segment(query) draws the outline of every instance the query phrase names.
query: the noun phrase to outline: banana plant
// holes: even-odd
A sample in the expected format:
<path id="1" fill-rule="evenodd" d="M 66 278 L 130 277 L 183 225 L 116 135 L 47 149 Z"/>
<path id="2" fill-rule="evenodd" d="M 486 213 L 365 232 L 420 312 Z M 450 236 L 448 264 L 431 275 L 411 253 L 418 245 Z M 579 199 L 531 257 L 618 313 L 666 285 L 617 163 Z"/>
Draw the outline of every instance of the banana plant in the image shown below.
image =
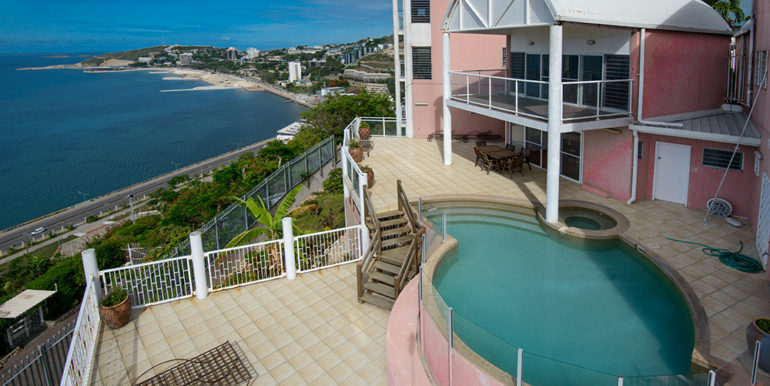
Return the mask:
<path id="1" fill-rule="evenodd" d="M 270 240 L 275 240 L 283 237 L 282 218 L 293 213 L 287 212 L 294 202 L 296 196 L 302 188 L 301 184 L 288 193 L 279 205 L 274 216 L 272 215 L 262 199 L 258 196 L 258 202 L 251 198 L 247 200 L 243 200 L 237 197 L 232 197 L 242 205 L 246 207 L 262 226 L 258 226 L 248 230 L 236 236 L 227 244 L 226 248 L 244 245 L 260 236 L 265 235 Z M 293 229 L 295 234 L 300 234 L 299 230 L 293 223 Z"/>

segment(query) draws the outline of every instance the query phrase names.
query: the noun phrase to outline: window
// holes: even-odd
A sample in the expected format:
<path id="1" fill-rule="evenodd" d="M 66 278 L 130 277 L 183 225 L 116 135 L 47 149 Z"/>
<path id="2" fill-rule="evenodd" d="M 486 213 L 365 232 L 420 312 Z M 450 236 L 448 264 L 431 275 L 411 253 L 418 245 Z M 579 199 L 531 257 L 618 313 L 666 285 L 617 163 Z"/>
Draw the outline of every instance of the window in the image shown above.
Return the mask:
<path id="1" fill-rule="evenodd" d="M 430 1 L 416 0 L 418 1 L 413 0 L 411 3 L 411 19 L 412 23 L 430 23 Z"/>
<path id="2" fill-rule="evenodd" d="M 702 164 L 705 166 L 723 169 L 727 168 L 728 164 L 730 170 L 742 171 L 743 167 L 743 153 L 738 151 L 730 164 L 730 162 L 733 152 L 728 150 L 713 149 L 709 148 L 704 148 L 703 153 L 703 159 Z"/>
<path id="3" fill-rule="evenodd" d="M 625 110 L 628 109 L 629 97 L 629 83 L 625 82 L 612 82 L 605 85 L 603 106 L 612 107 Z M 622 80 L 629 79 L 630 75 L 629 67 L 630 65 L 629 56 L 625 55 L 605 55 L 605 64 L 606 62 L 605 77 L 606 80 Z"/>
<path id="4" fill-rule="evenodd" d="M 425 79 L 429 80 L 432 79 L 431 68 L 431 47 L 412 47 L 413 73 L 413 79 Z"/>

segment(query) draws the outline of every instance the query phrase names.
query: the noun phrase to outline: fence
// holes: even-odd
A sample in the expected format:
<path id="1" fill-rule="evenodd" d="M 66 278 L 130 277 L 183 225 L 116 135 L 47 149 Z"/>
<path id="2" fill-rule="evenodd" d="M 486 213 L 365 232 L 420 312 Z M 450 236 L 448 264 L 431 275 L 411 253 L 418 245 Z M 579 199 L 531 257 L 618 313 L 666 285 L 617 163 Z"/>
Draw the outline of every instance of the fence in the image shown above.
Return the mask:
<path id="1" fill-rule="evenodd" d="M 76 322 L 69 322 L 45 341 L 45 343 L 38 345 L 32 353 L 26 355 L 0 374 L 0 386 L 33 385 L 37 384 L 48 385 L 58 384 L 61 380 L 68 349 L 72 338 L 72 332 Z"/>
<path id="2" fill-rule="evenodd" d="M 99 283 L 97 278 L 87 276 L 87 284 L 74 330 L 67 355 L 61 382 L 62 386 L 79 385 L 89 385 L 101 320 L 99 315 L 97 291 L 96 287 Z"/>
<path id="3" fill-rule="evenodd" d="M 23 316 L 22 319 L 11 326 L 6 330 L 6 340 L 8 343 L 9 347 L 12 347 L 24 345 L 36 336 L 39 331 L 45 328 L 43 320 L 43 305 L 39 305 L 34 312 L 30 312 Z"/>
<path id="4" fill-rule="evenodd" d="M 358 260 L 362 256 L 361 247 L 361 226 L 352 226 L 349 227 L 305 235 L 297 236 L 294 243 L 298 272 L 308 272 L 347 263 Z"/>
<path id="5" fill-rule="evenodd" d="M 357 119 L 359 128 L 361 123 L 368 122 L 370 129 L 370 134 L 373 136 L 386 136 L 405 137 L 405 131 L 404 120 L 402 119 L 399 126 L 399 120 L 395 117 L 361 117 Z M 356 126 L 356 132 L 358 128 Z"/>
<path id="6" fill-rule="evenodd" d="M 203 253 L 208 273 L 209 288 L 213 291 L 217 291 L 287 276 L 284 264 L 283 240 L 274 240 L 265 242 Z"/>
<path id="7" fill-rule="evenodd" d="M 125 290 L 131 295 L 133 308 L 140 308 L 145 306 L 163 303 L 189 297 L 193 294 L 193 284 L 191 262 L 190 256 L 180 257 L 135 265 L 131 265 L 117 268 L 100 271 L 103 291 L 107 294 L 115 288 L 121 288 Z"/>
<path id="8" fill-rule="evenodd" d="M 261 198 L 269 209 L 282 200 L 285 195 L 328 162 L 334 159 L 335 146 L 333 135 L 283 165 L 253 188 L 241 198 L 245 200 Z M 210 221 L 201 227 L 203 245 L 205 250 L 211 250 L 220 249 L 236 236 L 247 230 L 255 224 L 256 220 L 246 208 L 234 203 L 217 215 Z M 189 240 L 184 240 L 170 251 L 168 258 L 191 254 Z"/>

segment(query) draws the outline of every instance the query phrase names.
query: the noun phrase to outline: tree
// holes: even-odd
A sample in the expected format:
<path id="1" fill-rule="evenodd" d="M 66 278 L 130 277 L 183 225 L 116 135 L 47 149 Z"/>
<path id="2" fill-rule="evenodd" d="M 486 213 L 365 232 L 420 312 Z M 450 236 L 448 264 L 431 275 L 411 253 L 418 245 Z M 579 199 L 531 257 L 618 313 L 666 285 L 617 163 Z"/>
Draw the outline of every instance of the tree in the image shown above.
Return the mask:
<path id="1" fill-rule="evenodd" d="M 741 6 L 741 0 L 703 0 L 709 5 L 722 15 L 723 18 L 733 27 L 737 27 L 741 25 L 750 18 L 745 15 L 745 14 Z"/>
<path id="2" fill-rule="evenodd" d="M 303 186 L 299 185 L 287 194 L 276 210 L 275 216 L 272 215 L 262 199 L 258 196 L 259 202 L 258 204 L 252 197 L 245 201 L 237 197 L 232 197 L 242 205 L 245 206 L 263 227 L 256 227 L 246 231 L 236 236 L 227 244 L 226 248 L 243 245 L 260 236 L 265 235 L 270 240 L 274 240 L 282 238 L 282 218 L 286 216 L 290 207 L 294 202 L 296 196 Z M 296 234 L 300 231 L 294 226 Z"/>
<path id="3" fill-rule="evenodd" d="M 316 106 L 303 112 L 301 116 L 307 123 L 296 137 L 298 142 L 313 144 L 331 135 L 341 138 L 343 129 L 356 117 L 367 116 L 372 117 L 387 116 L 394 116 L 394 105 L 388 95 L 363 93 L 356 95 L 344 95 L 332 96 Z"/>

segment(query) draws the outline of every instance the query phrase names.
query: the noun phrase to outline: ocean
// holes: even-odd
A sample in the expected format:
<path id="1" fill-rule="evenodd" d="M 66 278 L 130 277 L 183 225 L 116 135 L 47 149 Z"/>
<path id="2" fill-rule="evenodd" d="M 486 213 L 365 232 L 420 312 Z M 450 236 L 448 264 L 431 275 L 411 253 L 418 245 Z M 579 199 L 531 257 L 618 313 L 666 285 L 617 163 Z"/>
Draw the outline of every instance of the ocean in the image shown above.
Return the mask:
<path id="1" fill-rule="evenodd" d="M 44 55 L 0 55 L 0 230 L 83 201 L 82 191 L 90 199 L 174 170 L 178 165 L 188 165 L 276 135 L 275 131 L 297 120 L 304 108 L 267 92 L 251 92 L 239 89 L 180 92 L 159 92 L 170 89 L 185 89 L 208 84 L 193 80 L 162 80 L 175 75 L 139 71 L 89 74 L 79 70 L 16 71 L 17 68 L 74 63 L 84 60 L 70 53 L 66 59 Z"/>

